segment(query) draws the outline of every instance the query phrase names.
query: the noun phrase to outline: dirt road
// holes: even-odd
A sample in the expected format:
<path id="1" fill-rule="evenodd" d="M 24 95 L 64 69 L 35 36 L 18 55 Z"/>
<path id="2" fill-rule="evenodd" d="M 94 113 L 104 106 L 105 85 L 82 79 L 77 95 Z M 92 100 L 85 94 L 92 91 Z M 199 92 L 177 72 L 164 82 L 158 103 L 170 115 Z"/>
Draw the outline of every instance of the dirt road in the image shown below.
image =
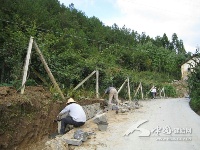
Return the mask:
<path id="1" fill-rule="evenodd" d="M 109 117 L 114 115 L 108 113 L 109 125 L 107 131 L 103 132 L 97 131 L 96 136 L 87 141 L 79 147 L 73 147 L 73 149 L 78 150 L 94 149 L 101 150 L 112 150 L 120 150 L 124 149 L 131 150 L 152 150 L 156 149 L 169 150 L 174 150 L 178 149 L 185 150 L 200 150 L 200 118 L 197 114 L 192 111 L 189 105 L 189 99 L 185 98 L 178 98 L 176 99 L 158 99 L 139 102 L 144 106 L 139 109 L 134 110 L 131 112 L 124 114 L 119 114 L 111 118 Z M 135 131 L 126 136 L 122 136 L 128 131 L 132 131 L 131 127 L 136 126 L 136 123 L 146 121 L 147 121 L 137 127 L 142 128 L 151 133 L 150 135 L 145 137 L 139 137 L 142 132 L 140 131 Z"/>

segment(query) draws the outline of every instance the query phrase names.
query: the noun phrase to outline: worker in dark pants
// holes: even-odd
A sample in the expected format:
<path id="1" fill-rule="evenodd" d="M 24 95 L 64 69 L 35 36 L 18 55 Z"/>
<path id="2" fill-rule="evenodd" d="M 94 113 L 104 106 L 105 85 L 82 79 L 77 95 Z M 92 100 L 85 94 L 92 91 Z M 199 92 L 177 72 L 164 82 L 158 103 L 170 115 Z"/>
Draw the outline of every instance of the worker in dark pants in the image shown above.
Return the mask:
<path id="1" fill-rule="evenodd" d="M 82 107 L 83 106 L 81 106 L 74 101 L 75 100 L 71 98 L 69 99 L 68 100 L 66 104 L 68 105 L 58 114 L 57 118 L 61 120 L 61 125 L 60 134 L 65 134 L 65 129 L 67 125 L 73 125 L 75 127 L 79 127 L 85 124 L 86 120 L 86 115 Z M 62 115 L 66 114 L 67 113 L 69 114 L 66 117 L 62 118 Z"/>
<path id="2" fill-rule="evenodd" d="M 109 105 L 113 103 L 112 102 L 113 96 L 116 102 L 118 106 L 119 105 L 118 94 L 118 90 L 117 92 L 116 88 L 112 87 L 108 87 L 105 91 L 104 95 L 107 94 L 109 95 L 109 99 L 108 103 Z M 104 97 L 104 96 L 103 95 L 103 97 Z"/>
<path id="3" fill-rule="evenodd" d="M 157 93 L 156 87 L 153 87 L 151 90 L 153 100 L 154 99 L 156 98 L 156 91 Z"/>

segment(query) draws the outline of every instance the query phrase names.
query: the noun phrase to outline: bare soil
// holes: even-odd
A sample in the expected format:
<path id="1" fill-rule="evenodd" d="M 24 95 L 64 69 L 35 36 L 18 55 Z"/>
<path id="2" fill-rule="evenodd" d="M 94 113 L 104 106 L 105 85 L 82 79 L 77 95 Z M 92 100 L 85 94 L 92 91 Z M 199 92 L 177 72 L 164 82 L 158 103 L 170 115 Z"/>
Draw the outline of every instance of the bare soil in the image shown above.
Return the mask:
<path id="1" fill-rule="evenodd" d="M 48 139 L 50 134 L 57 132 L 57 123 L 54 121 L 57 115 L 65 106 L 65 102 L 57 99 L 54 99 L 52 95 L 48 90 L 41 86 L 30 86 L 25 88 L 25 92 L 23 95 L 16 91 L 16 89 L 12 87 L 0 87 L 0 150 L 10 150 L 14 149 L 16 150 L 20 149 L 27 150 L 34 149 L 40 145 L 42 146 Z M 104 108 L 105 102 L 101 100 L 82 100 L 77 102 L 81 105 L 87 105 L 95 103 L 100 103 L 102 108 L 103 106 Z"/>

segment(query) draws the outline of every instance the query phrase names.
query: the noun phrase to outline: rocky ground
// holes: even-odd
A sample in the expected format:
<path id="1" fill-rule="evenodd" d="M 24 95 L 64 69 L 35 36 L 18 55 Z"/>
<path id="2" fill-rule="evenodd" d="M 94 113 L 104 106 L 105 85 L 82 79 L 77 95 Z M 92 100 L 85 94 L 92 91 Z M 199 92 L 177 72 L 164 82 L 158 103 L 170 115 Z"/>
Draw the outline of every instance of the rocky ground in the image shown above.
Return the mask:
<path id="1" fill-rule="evenodd" d="M 19 91 L 17 91 L 12 87 L 0 87 L 0 149 L 4 150 L 10 150 L 14 149 L 16 150 L 20 149 L 29 150 L 36 149 L 40 149 L 44 146 L 45 142 L 49 140 L 49 136 L 57 131 L 57 125 L 54 121 L 57 115 L 65 105 L 65 102 L 60 101 L 56 100 L 53 96 L 48 90 L 41 86 L 31 86 L 25 88 L 25 94 L 21 95 Z M 112 124 L 112 122 L 118 123 L 124 121 L 128 118 L 126 114 L 122 114 L 116 115 L 115 112 L 110 112 L 107 114 L 110 119 L 109 124 Z M 83 106 L 95 103 L 100 103 L 102 109 L 107 104 L 103 101 L 94 99 L 90 100 L 83 99 L 83 100 L 77 102 Z M 180 94 L 180 97 L 184 96 L 187 91 L 182 82 L 174 82 L 173 84 L 177 86 L 177 90 Z M 91 122 L 91 124 L 89 120 L 84 127 L 88 127 L 88 129 L 94 129 L 98 134 L 97 126 Z M 101 134 L 105 134 L 102 131 Z M 109 131 L 110 125 L 108 129 Z"/>

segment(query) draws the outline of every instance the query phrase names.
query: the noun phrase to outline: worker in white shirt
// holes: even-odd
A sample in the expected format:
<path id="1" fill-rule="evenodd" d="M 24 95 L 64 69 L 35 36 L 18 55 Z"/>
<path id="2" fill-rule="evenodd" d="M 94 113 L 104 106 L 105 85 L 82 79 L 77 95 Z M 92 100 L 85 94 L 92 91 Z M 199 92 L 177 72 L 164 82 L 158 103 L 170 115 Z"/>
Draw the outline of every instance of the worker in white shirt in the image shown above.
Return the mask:
<path id="1" fill-rule="evenodd" d="M 69 98 L 66 104 L 68 105 L 58 114 L 57 118 L 61 120 L 61 123 L 60 134 L 65 134 L 65 129 L 67 125 L 73 125 L 75 127 L 79 127 L 85 124 L 86 120 L 86 115 L 83 109 L 80 105 L 75 102 L 73 98 Z M 66 117 L 62 118 L 62 115 L 66 114 L 67 113 L 69 114 Z"/>
<path id="2" fill-rule="evenodd" d="M 157 87 L 153 87 L 151 90 L 153 100 L 154 99 L 156 98 L 156 91 L 157 93 L 156 88 Z"/>

